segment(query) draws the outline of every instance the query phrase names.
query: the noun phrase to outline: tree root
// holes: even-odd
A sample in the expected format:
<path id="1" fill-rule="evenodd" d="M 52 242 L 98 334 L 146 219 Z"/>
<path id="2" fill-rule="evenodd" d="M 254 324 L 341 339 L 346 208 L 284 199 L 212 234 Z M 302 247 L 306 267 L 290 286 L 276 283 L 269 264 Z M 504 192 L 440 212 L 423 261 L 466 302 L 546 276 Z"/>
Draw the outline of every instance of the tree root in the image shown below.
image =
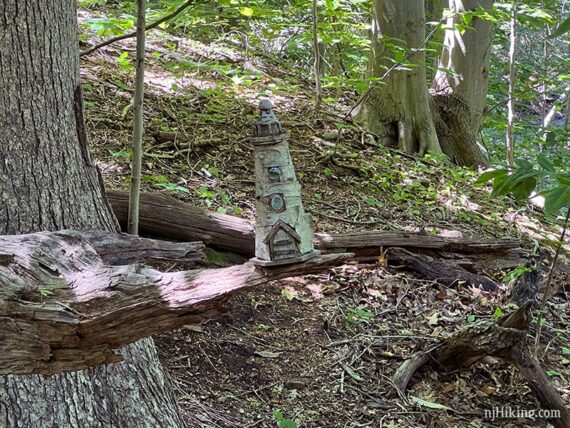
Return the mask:
<path id="1" fill-rule="evenodd" d="M 518 368 L 534 393 L 543 408 L 558 411 L 560 416 L 549 421 L 557 428 L 570 428 L 570 411 L 550 381 L 537 360 L 532 354 L 526 343 L 526 336 L 531 317 L 531 302 L 528 302 L 514 312 L 496 322 L 485 320 L 466 326 L 431 350 L 417 353 L 401 365 L 394 375 L 393 382 L 398 391 L 393 392 L 393 396 L 405 390 L 413 374 L 421 367 L 431 361 L 447 370 L 454 370 L 471 365 L 487 356 L 494 356 L 502 359 Z"/>

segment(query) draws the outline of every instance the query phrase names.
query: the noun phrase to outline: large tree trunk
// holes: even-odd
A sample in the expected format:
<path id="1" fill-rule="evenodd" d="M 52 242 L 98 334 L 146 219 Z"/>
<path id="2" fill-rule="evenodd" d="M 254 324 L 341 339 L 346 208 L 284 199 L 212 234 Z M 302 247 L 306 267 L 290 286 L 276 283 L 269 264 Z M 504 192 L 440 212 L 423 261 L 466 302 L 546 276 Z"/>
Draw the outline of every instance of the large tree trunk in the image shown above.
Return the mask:
<path id="1" fill-rule="evenodd" d="M 95 228 L 117 231 L 118 226 L 105 200 L 100 177 L 89 155 L 83 118 L 79 66 L 75 0 L 54 0 L 50 2 L 31 0 L 5 0 L 0 8 L 0 191 L 2 202 L 0 209 L 0 234 L 16 234 L 44 230 Z M 159 363 L 152 340 L 148 338 L 124 349 L 125 362 L 85 371 L 45 378 L 38 375 L 0 377 L 0 425 L 8 427 L 125 427 L 144 426 L 177 427 L 182 425 L 168 380 Z"/>
<path id="2" fill-rule="evenodd" d="M 432 85 L 434 121 L 442 150 L 456 163 L 470 166 L 487 164 L 487 160 L 477 142 L 478 136 L 483 120 L 488 85 L 489 63 L 491 40 L 491 22 L 474 16 L 469 23 L 470 28 L 463 31 L 456 25 L 463 24 L 462 17 L 465 12 L 474 11 L 479 8 L 490 9 L 494 0 L 449 0 L 450 15 L 447 21 L 444 43 L 439 65 L 439 70 L 436 74 Z"/>
<path id="3" fill-rule="evenodd" d="M 409 153 L 424 153 L 428 150 L 439 152 L 441 150 L 431 116 L 428 92 L 426 84 L 425 54 L 423 50 L 425 39 L 425 23 L 424 2 L 420 0 L 411 0 L 404 2 L 397 0 L 375 0 L 373 8 L 372 33 L 372 52 L 370 64 L 370 75 L 379 78 L 386 76 L 381 82 L 376 82 L 366 98 L 359 113 L 361 119 L 366 123 L 369 130 L 381 136 L 383 144 L 396 146 Z M 411 68 L 396 67 L 386 74 L 386 70 L 394 65 L 394 61 L 401 63 L 414 64 Z M 407 52 L 403 58 L 401 51 L 394 53 L 389 45 L 398 45 Z"/>

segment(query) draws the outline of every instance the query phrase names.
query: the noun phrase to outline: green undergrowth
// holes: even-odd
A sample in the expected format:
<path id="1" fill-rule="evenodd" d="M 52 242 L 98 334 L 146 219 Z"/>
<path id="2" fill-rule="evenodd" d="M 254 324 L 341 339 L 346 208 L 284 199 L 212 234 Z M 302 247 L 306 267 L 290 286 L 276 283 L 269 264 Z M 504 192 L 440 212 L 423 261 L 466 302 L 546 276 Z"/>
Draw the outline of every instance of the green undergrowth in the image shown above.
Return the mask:
<path id="1" fill-rule="evenodd" d="M 343 112 L 351 107 L 350 98 L 340 98 L 315 112 L 310 84 L 303 75 L 286 71 L 266 58 L 247 55 L 223 45 L 208 46 L 192 40 L 151 32 L 149 38 L 150 56 L 147 66 L 143 171 L 143 191 L 168 191 L 175 197 L 218 212 L 250 218 L 254 216 L 254 160 L 249 137 L 257 116 L 257 102 L 262 95 L 271 98 L 284 128 L 290 133 L 291 150 L 307 209 L 312 213 L 318 230 L 390 229 L 459 236 L 520 237 L 533 247 L 533 241 L 551 242 L 556 239 L 554 227 L 551 231 L 541 214 L 528 207 L 519 208 L 506 197 L 491 197 L 490 186 L 474 186 L 480 171 L 454 166 L 442 156 L 430 154 L 422 158 L 416 158 L 381 146 L 357 124 L 344 118 Z M 95 53 L 83 60 L 83 83 L 87 122 L 95 155 L 100 163 L 108 188 L 127 189 L 129 178 L 133 78 L 133 52 L 124 50 L 120 44 Z"/>

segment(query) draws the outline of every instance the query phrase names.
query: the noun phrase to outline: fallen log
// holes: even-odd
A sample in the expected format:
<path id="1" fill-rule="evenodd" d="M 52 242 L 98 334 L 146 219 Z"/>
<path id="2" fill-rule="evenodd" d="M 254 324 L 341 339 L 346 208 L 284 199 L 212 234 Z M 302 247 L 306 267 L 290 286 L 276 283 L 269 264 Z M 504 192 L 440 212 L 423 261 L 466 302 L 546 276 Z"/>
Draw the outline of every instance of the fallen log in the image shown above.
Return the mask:
<path id="1" fill-rule="evenodd" d="M 377 259 L 382 248 L 395 247 L 407 248 L 416 251 L 438 251 L 440 257 L 449 259 L 459 264 L 477 269 L 482 268 L 501 268 L 517 266 L 524 262 L 519 241 L 512 239 L 499 239 L 495 240 L 454 238 L 406 232 L 378 231 L 366 231 L 346 234 L 315 233 L 315 247 L 323 253 L 351 252 L 360 260 Z M 253 226 L 248 220 L 232 216 L 216 213 L 191 206 L 164 193 L 142 193 L 139 226 L 141 233 L 162 238 L 178 240 L 193 240 L 202 241 L 211 247 L 236 253 L 253 258 L 255 250 Z M 115 214 L 124 230 L 126 225 L 128 209 L 128 191 L 107 191 L 107 196 Z"/>
<path id="2" fill-rule="evenodd" d="M 485 291 L 497 291 L 498 287 L 492 280 L 485 276 L 472 273 L 468 271 L 461 266 L 455 265 L 447 261 L 435 260 L 425 257 L 421 257 L 410 252 L 404 249 L 395 247 L 388 250 L 388 260 L 392 263 L 396 262 L 403 266 L 416 272 L 426 279 L 435 281 L 443 285 L 451 287 L 464 283 L 468 286 L 479 288 Z"/>
<path id="3" fill-rule="evenodd" d="M 176 199 L 165 193 L 142 193 L 140 199 L 139 230 L 141 234 L 181 241 L 201 241 L 214 248 L 225 250 L 249 257 L 253 257 L 255 250 L 255 238 L 253 226 L 249 221 L 241 218 L 217 213 L 195 207 Z M 120 224 L 125 231 L 128 214 L 128 192 L 120 191 L 107 191 L 107 197 Z"/>
<path id="4" fill-rule="evenodd" d="M 406 248 L 415 252 L 426 253 L 448 261 L 453 264 L 474 270 L 507 268 L 524 264 L 524 259 L 519 241 L 512 239 L 484 239 L 452 238 L 418 233 L 385 231 L 364 231 L 339 234 L 315 233 L 315 247 L 325 253 L 329 253 L 348 251 L 353 252 L 360 261 L 377 260 L 381 250 L 393 247 Z"/>
<path id="5" fill-rule="evenodd" d="M 498 322 L 483 320 L 465 327 L 430 350 L 416 353 L 398 368 L 393 378 L 393 383 L 400 393 L 404 392 L 413 374 L 421 367 L 431 361 L 434 366 L 451 371 L 470 366 L 488 356 L 498 357 L 517 367 L 544 409 L 559 411 L 560 418 L 551 418 L 550 422 L 557 428 L 565 428 L 570 427 L 570 412 L 526 343 L 526 337 L 531 318 L 532 302 L 527 302 L 513 313 L 500 319 Z"/>
<path id="6" fill-rule="evenodd" d="M 162 261 L 196 262 L 204 259 L 205 244 L 201 242 L 171 242 L 141 237 L 133 235 L 113 233 L 101 230 L 88 230 L 84 231 L 70 230 L 53 232 L 53 236 L 65 237 L 70 239 L 74 237 L 79 240 L 84 239 L 91 245 L 106 264 L 115 265 L 129 264 L 139 262 Z"/>
<path id="7" fill-rule="evenodd" d="M 264 269 L 248 263 L 223 269 L 204 269 L 165 273 L 142 265 L 113 266 L 106 264 L 96 250 L 97 244 L 102 242 L 99 234 L 93 246 L 81 233 L 67 232 L 44 232 L 36 234 L 0 237 L 0 374 L 26 374 L 37 373 L 48 375 L 66 371 L 73 371 L 118 361 L 122 358 L 117 349 L 144 337 L 216 316 L 224 311 L 223 304 L 235 293 L 245 288 L 261 285 L 276 279 L 319 272 L 337 264 L 352 255 L 340 254 L 319 256 L 303 263 Z M 118 241 L 131 238 L 119 234 Z M 106 237 L 103 242 L 117 242 Z M 104 252 L 106 245 L 97 247 Z"/>
<path id="8" fill-rule="evenodd" d="M 320 250 L 332 250 L 377 247 L 381 244 L 385 247 L 408 247 L 424 249 L 438 250 L 469 254 L 475 254 L 491 252 L 500 252 L 519 248 L 520 244 L 517 240 L 509 239 L 488 240 L 441 237 L 443 236 L 406 232 L 380 231 L 365 231 L 353 233 L 331 234 L 321 233 L 316 235 Z"/>

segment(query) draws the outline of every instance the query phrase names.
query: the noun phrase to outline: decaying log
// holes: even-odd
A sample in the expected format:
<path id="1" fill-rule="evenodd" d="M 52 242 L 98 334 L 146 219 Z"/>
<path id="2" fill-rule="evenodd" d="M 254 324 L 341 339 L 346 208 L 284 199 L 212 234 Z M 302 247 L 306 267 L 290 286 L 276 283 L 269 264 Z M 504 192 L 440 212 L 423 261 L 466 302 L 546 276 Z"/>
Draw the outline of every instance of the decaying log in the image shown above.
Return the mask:
<path id="1" fill-rule="evenodd" d="M 52 233 L 56 236 L 67 237 L 87 240 L 106 264 L 113 265 L 121 265 L 139 262 L 162 261 L 193 262 L 203 260 L 205 245 L 201 242 L 171 242 L 140 237 L 132 235 L 112 233 L 107 231 L 97 230 L 78 231 L 74 230 L 66 230 Z"/>
<path id="2" fill-rule="evenodd" d="M 395 247 L 388 250 L 388 259 L 390 263 L 396 262 L 420 274 L 423 278 L 435 281 L 446 286 L 454 286 L 463 283 L 468 286 L 480 288 L 486 291 L 495 291 L 499 288 L 492 280 L 482 275 L 475 274 L 468 271 L 462 267 L 445 261 L 430 259 L 413 254 L 404 249 Z"/>
<path id="3" fill-rule="evenodd" d="M 470 239 L 454 238 L 406 232 L 374 231 L 365 231 L 346 234 L 316 233 L 314 246 L 323 253 L 351 252 L 360 260 L 378 259 L 381 248 L 400 247 L 416 251 L 431 250 L 438 251 L 438 257 L 451 259 L 456 264 L 475 268 L 505 268 L 521 265 L 524 261 L 519 241 L 512 239 Z M 193 240 L 202 241 L 214 248 L 230 251 L 253 258 L 255 249 L 254 242 L 255 236 L 252 224 L 247 220 L 194 207 L 163 193 L 141 193 L 141 212 L 139 226 L 141 233 L 162 238 L 178 240 Z M 128 206 L 128 193 L 123 191 L 108 191 L 107 196 L 122 227 L 126 225 Z"/>
<path id="4" fill-rule="evenodd" d="M 255 251 L 254 242 L 255 238 L 253 226 L 249 221 L 241 218 L 217 213 L 195 207 L 174 198 L 165 193 L 142 193 L 140 200 L 139 229 L 140 233 L 157 237 L 182 241 L 201 241 L 214 248 L 225 250 L 249 257 L 253 257 Z M 128 213 L 128 192 L 120 191 L 107 191 L 107 197 L 123 230 L 126 230 L 126 225 Z"/>
<path id="5" fill-rule="evenodd" d="M 535 394 L 541 405 L 545 409 L 556 410 L 560 412 L 560 418 L 553 418 L 550 422 L 557 428 L 565 428 L 570 427 L 570 412 L 562 399 L 527 346 L 526 341 L 527 330 L 531 320 L 531 302 L 527 302 L 511 314 L 502 318 L 497 322 L 484 320 L 468 325 L 435 347 L 428 351 L 416 353 L 399 367 L 394 376 L 393 381 L 396 388 L 401 392 L 405 390 L 413 374 L 421 367 L 431 361 L 435 366 L 449 370 L 455 370 L 472 365 L 487 356 L 493 356 L 503 359 L 517 367 Z"/>
<path id="6" fill-rule="evenodd" d="M 322 233 L 318 234 L 317 241 L 321 250 L 329 250 L 371 248 L 380 246 L 389 247 L 406 247 L 422 249 L 428 249 L 470 254 L 493 252 L 501 252 L 519 248 L 520 244 L 517 240 L 510 239 L 484 240 L 445 237 L 434 235 L 406 232 L 380 231 L 363 231 L 363 232 L 336 234 L 328 234 Z"/>
<path id="7" fill-rule="evenodd" d="M 348 254 L 323 255 L 300 264 L 288 265 L 267 269 L 256 267 L 250 263 L 221 269 L 207 269 L 165 273 L 142 265 L 112 266 L 105 263 L 92 244 L 78 234 L 64 232 L 44 233 L 0 237 L 0 374 L 22 374 L 39 373 L 48 375 L 65 371 L 72 371 L 117 361 L 121 358 L 116 349 L 144 337 L 218 315 L 224 311 L 223 305 L 231 295 L 247 287 L 258 286 L 272 280 L 322 271 L 352 255 Z"/>
<path id="8" fill-rule="evenodd" d="M 346 234 L 335 234 L 319 233 L 315 234 L 315 246 L 324 253 L 348 251 L 353 252 L 360 261 L 370 261 L 378 258 L 380 250 L 395 247 L 406 248 L 418 253 L 425 253 L 449 262 L 455 265 L 474 270 L 510 268 L 524 264 L 525 260 L 519 241 L 512 239 L 484 239 L 452 238 L 418 233 L 385 231 L 365 231 Z"/>

